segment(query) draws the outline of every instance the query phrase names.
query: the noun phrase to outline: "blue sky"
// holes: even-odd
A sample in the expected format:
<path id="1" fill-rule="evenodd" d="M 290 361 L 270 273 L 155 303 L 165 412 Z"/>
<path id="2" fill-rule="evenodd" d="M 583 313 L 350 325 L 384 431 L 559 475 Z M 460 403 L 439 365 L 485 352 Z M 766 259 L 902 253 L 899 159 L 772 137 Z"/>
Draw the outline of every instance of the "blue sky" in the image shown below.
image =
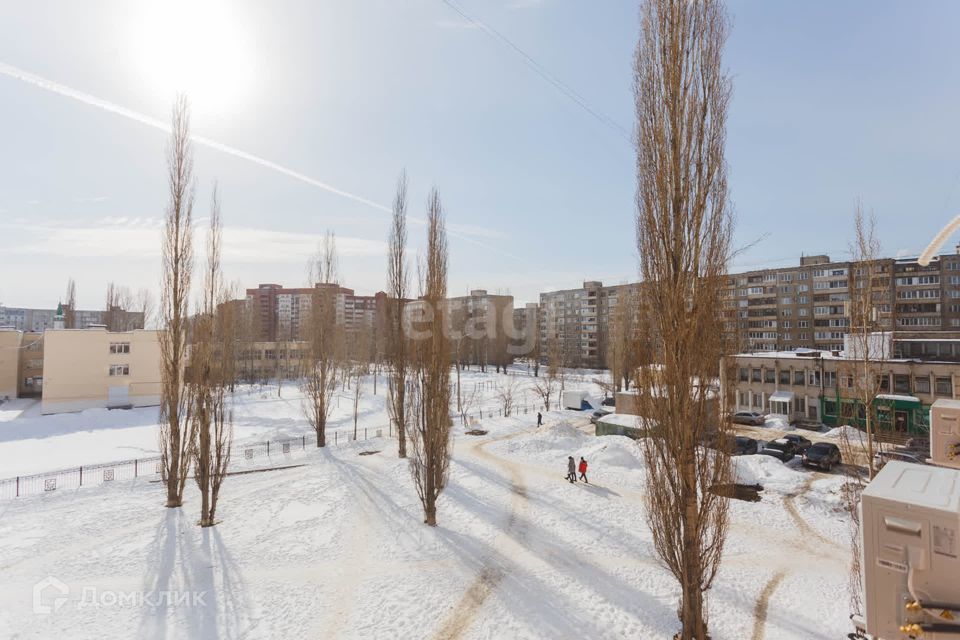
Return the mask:
<path id="1" fill-rule="evenodd" d="M 429 187 L 439 187 L 451 229 L 450 292 L 476 288 L 512 292 L 519 302 L 535 300 L 538 291 L 576 286 L 585 278 L 617 283 L 637 277 L 633 231 L 634 157 L 623 137 L 593 117 L 530 69 L 515 51 L 465 20 L 440 0 L 371 0 L 290 2 L 79 2 L 42 0 L 0 5 L 0 63 L 164 121 L 178 85 L 194 90 L 193 131 L 373 202 L 389 205 L 400 169 L 409 173 L 411 217 L 421 217 Z M 960 4 L 952 2 L 737 2 L 728 4 L 734 22 L 725 60 L 734 81 L 727 150 L 739 245 L 750 245 L 734 266 L 789 265 L 806 252 L 845 257 L 856 197 L 876 213 L 886 254 L 916 254 L 960 207 L 960 157 L 958 153 L 960 63 L 955 36 Z M 0 74 L 4 124 L 0 152 L 0 302 L 12 306 L 52 306 L 63 294 L 68 276 L 77 279 L 80 306 L 100 308 L 107 281 L 157 289 L 159 278 L 159 224 L 165 205 L 164 132 L 7 75 Z M 217 150 L 197 146 L 197 218 L 206 217 L 211 184 L 219 181 L 226 227 L 226 276 L 246 287 L 263 281 L 303 286 L 307 256 L 327 227 L 339 235 L 343 281 L 363 293 L 384 288 L 387 217 L 383 211 Z M 614 122 L 632 129 L 631 59 L 638 29 L 638 3 L 610 0 L 455 0 L 460 7 L 500 31 Z M 422 245 L 423 227 L 411 225 L 413 250 Z M 189 27 L 175 24 L 178 9 Z"/>

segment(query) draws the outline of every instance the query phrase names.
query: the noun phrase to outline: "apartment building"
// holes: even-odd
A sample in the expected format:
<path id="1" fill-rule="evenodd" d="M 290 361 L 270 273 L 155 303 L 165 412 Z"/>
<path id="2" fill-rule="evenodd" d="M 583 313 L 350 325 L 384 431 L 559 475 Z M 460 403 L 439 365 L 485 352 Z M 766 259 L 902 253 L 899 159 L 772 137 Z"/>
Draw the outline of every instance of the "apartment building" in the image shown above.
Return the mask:
<path id="1" fill-rule="evenodd" d="M 723 306 L 727 317 L 726 331 L 735 334 L 742 349 L 781 351 L 804 348 L 832 351 L 842 350 L 844 337 L 849 331 L 851 293 L 866 284 L 855 263 L 833 261 L 826 255 L 802 257 L 798 266 L 753 271 L 730 275 Z M 898 259 L 886 258 L 877 260 L 872 286 L 876 302 L 878 327 L 898 330 L 943 330 L 960 328 L 960 254 L 949 254 L 936 257 L 928 266 L 920 266 L 916 259 Z"/>
<path id="2" fill-rule="evenodd" d="M 485 289 L 470 290 L 469 295 L 448 298 L 453 355 L 457 359 L 463 364 L 504 366 L 513 360 L 508 348 L 516 332 L 512 324 L 514 316 L 513 299 L 512 295 L 491 294 Z"/>
<path id="3" fill-rule="evenodd" d="M 0 326 L 31 332 L 42 332 L 47 329 L 55 329 L 58 313 L 62 313 L 65 317 L 70 318 L 69 305 L 62 304 L 54 309 L 38 309 L 0 306 Z M 98 310 L 76 310 L 72 316 L 74 328 L 86 328 L 92 325 L 105 325 L 109 319 L 120 329 L 127 330 L 140 329 L 144 328 L 144 313 L 125 310 L 119 307 L 113 307 L 110 311 Z"/>
<path id="4" fill-rule="evenodd" d="M 863 426 L 865 413 L 856 395 L 854 380 L 864 360 L 852 356 L 850 348 L 844 352 L 801 349 L 790 351 L 769 351 L 737 354 L 729 357 L 728 367 L 721 368 L 721 383 L 733 393 L 734 411 L 759 411 L 789 420 L 820 422 L 832 426 L 846 424 Z M 881 336 L 892 344 L 883 347 L 884 356 L 871 363 L 879 391 L 875 405 L 880 430 L 902 433 L 924 432 L 928 429 L 927 416 L 931 405 L 938 398 L 957 398 L 960 391 L 960 336 L 936 339 L 911 336 L 896 338 L 891 332 Z M 901 357 L 905 353 L 914 354 L 910 357 Z"/>
<path id="5" fill-rule="evenodd" d="M 18 397 L 20 351 L 22 342 L 23 332 L 12 328 L 0 327 L 0 401 Z"/>
<path id="6" fill-rule="evenodd" d="M 46 414 L 74 411 L 101 407 L 112 408 L 159 405 L 161 389 L 160 345 L 157 331 L 139 329 L 130 331 L 112 332 L 100 327 L 85 329 L 52 329 L 44 332 L 43 355 L 42 411 Z"/>
<path id="7" fill-rule="evenodd" d="M 554 349 L 566 365 L 598 368 L 605 367 L 607 341 L 611 316 L 615 310 L 620 296 L 631 291 L 635 293 L 639 290 L 640 284 L 630 284 L 605 286 L 599 281 L 585 281 L 581 288 L 541 293 L 539 307 L 540 341 L 541 355 L 548 358 L 550 350 Z"/>
<path id="8" fill-rule="evenodd" d="M 337 322 L 351 332 L 364 327 L 372 328 L 376 326 L 378 311 L 386 301 L 386 294 L 381 292 L 373 296 L 356 295 L 354 290 L 334 284 L 318 283 L 314 287 L 286 288 L 278 284 L 261 284 L 256 288 L 246 290 L 246 298 L 253 317 L 257 337 L 260 341 L 269 342 L 296 340 L 302 337 L 302 330 L 308 320 L 314 294 L 320 289 L 335 300 Z"/>

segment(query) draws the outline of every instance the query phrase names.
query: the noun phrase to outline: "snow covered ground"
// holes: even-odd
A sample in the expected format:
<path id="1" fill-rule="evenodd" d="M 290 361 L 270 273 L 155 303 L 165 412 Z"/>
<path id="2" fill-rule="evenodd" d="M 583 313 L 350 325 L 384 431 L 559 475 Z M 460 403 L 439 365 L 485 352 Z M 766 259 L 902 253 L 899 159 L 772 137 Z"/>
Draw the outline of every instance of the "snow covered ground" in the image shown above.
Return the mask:
<path id="1" fill-rule="evenodd" d="M 229 477 L 224 486 L 217 527 L 200 530 L 197 489 L 188 485 L 186 505 L 177 511 L 162 508 L 161 485 L 142 480 L 0 501 L 0 638 L 240 638 L 312 637 L 335 638 L 668 638 L 676 628 L 677 584 L 655 560 L 642 502 L 645 481 L 638 445 L 622 436 L 595 437 L 583 413 L 547 412 L 538 431 L 534 414 L 482 420 L 486 436 L 468 436 L 457 426 L 450 482 L 439 503 L 439 528 L 426 528 L 406 463 L 396 458 L 396 441 L 385 437 L 307 453 L 294 468 Z M 758 455 L 737 460 L 738 476 L 765 486 L 760 503 L 732 501 L 730 530 L 723 567 L 710 595 L 711 629 L 715 640 L 843 638 L 847 631 L 847 530 L 836 476 L 812 473 Z M 71 429 L 26 415 L 0 425 L 0 431 L 26 419 L 36 428 L 49 428 L 44 454 L 59 455 L 56 442 L 68 449 L 83 444 L 83 453 L 93 453 L 95 442 L 113 447 L 116 434 L 129 430 L 125 446 L 153 446 L 155 436 L 147 424 Z M 306 432 L 293 386 L 281 401 L 262 399 L 257 392 L 238 399 L 238 414 L 246 415 L 243 437 Z M 588 459 L 591 485 L 564 482 L 566 456 Z M 360 426 L 385 424 L 381 398 L 369 392 L 364 396 Z M 353 425 L 351 412 L 342 405 L 336 416 L 337 428 Z M 16 458 L 5 447 L 24 442 L 14 437 L 0 442 L 4 464 Z M 496 374 L 469 373 L 464 384 L 496 381 Z M 495 405 L 491 389 L 482 405 Z"/>

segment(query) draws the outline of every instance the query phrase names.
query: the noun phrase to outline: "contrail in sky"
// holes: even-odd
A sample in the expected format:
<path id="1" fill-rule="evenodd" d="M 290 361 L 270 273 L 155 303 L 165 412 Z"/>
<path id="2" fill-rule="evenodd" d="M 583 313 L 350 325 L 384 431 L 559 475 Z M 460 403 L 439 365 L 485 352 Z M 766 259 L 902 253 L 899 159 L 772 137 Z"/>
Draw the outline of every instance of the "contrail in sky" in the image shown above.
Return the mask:
<path id="1" fill-rule="evenodd" d="M 4 63 L 0 62 L 0 73 L 7 76 L 98 108 L 169 133 L 170 125 L 166 122 L 52 81 Z M 278 164 L 231 146 L 201 136 L 191 135 L 191 139 L 196 143 L 268 168 L 329 192 L 367 205 L 390 214 L 390 208 L 357 195 L 347 192 Z"/>
<path id="2" fill-rule="evenodd" d="M 0 74 L 78 101 L 157 129 L 169 133 L 171 129 L 169 123 L 47 79 L 0 61 Z M 361 203 L 388 214 L 393 213 L 391 208 L 341 189 L 245 151 L 202 136 L 191 135 L 191 140 L 198 144 L 259 165 L 301 181 L 336 195 Z M 465 235 L 448 230 L 448 235 L 520 261 L 519 257 Z M 411 222 L 418 224 L 424 223 L 422 219 L 411 218 Z"/>
<path id="3" fill-rule="evenodd" d="M 47 79 L 0 61 L 0 74 L 101 109 L 168 133 L 172 130 L 169 123 Z M 341 189 L 245 151 L 202 136 L 191 135 L 191 140 L 198 144 L 256 164 L 296 179 L 331 193 L 366 205 L 385 213 L 393 213 L 391 208 Z M 447 233 L 451 236 L 517 260 L 519 257 L 460 233 L 448 230 Z M 422 225 L 423 219 L 411 218 L 411 222 Z"/>

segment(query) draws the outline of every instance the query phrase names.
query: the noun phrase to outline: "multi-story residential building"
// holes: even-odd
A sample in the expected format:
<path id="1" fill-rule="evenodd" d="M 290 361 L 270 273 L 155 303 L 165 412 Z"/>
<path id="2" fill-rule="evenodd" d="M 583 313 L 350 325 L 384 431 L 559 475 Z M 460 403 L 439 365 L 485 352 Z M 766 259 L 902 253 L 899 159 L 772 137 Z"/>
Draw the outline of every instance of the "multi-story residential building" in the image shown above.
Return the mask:
<path id="1" fill-rule="evenodd" d="M 599 281 L 584 281 L 582 288 L 540 293 L 539 313 L 540 347 L 542 356 L 549 358 L 551 349 L 568 366 L 604 367 L 610 319 L 623 292 L 639 289 L 640 284 L 630 284 L 605 286 Z"/>
<path id="2" fill-rule="evenodd" d="M 246 289 L 246 297 L 252 313 L 258 339 L 267 342 L 301 339 L 301 330 L 309 316 L 312 301 L 317 289 L 325 289 L 332 293 L 335 301 L 337 322 L 349 331 L 376 326 L 378 310 L 385 302 L 387 295 L 381 292 L 373 296 L 356 295 L 354 290 L 334 284 L 318 283 L 314 287 L 286 288 L 278 284 L 260 284 L 256 289 Z"/>
<path id="3" fill-rule="evenodd" d="M 802 257 L 798 266 L 758 270 L 730 275 L 724 302 L 727 319 L 726 330 L 737 336 L 737 341 L 743 349 L 788 351 L 798 347 L 832 351 L 842 350 L 844 337 L 849 332 L 851 293 L 865 285 L 855 263 L 831 261 L 827 255 Z M 899 331 L 960 329 L 960 253 L 937 256 L 928 266 L 920 266 L 916 259 L 877 259 L 874 271 L 873 287 L 878 326 Z"/>
<path id="4" fill-rule="evenodd" d="M 722 384 L 731 391 L 734 411 L 759 411 L 782 417 L 788 420 L 820 422 L 832 426 L 847 424 L 862 426 L 864 413 L 855 388 L 855 376 L 864 363 L 849 350 L 843 352 L 806 349 L 789 351 L 765 351 L 739 354 L 729 357 L 729 366 L 720 368 Z M 937 398 L 957 398 L 960 391 L 960 334 L 938 338 L 888 333 L 876 335 L 891 342 L 884 350 L 889 357 L 876 358 L 869 364 L 875 373 L 879 392 L 875 404 L 880 429 L 902 433 L 923 432 L 928 428 L 927 417 L 930 407 Z"/>
<path id="5" fill-rule="evenodd" d="M 69 318 L 69 305 L 61 304 L 55 309 L 38 309 L 0 306 L 0 326 L 12 328 L 23 331 L 42 332 L 47 329 L 54 328 L 58 312 L 61 311 Z M 110 311 L 96 310 L 76 310 L 73 315 L 73 328 L 86 328 L 93 325 L 106 325 L 109 318 L 121 329 L 128 330 L 144 328 L 144 313 L 135 311 L 128 311 L 118 307 L 113 307 Z"/>
<path id="6" fill-rule="evenodd" d="M 161 389 L 161 365 L 160 346 L 157 331 L 139 329 L 121 332 L 110 332 L 103 327 L 86 329 L 51 329 L 44 332 L 42 413 L 57 413 L 101 407 L 112 408 L 159 405 Z"/>
<path id="7" fill-rule="evenodd" d="M 514 316 L 513 299 L 511 295 L 491 294 L 482 289 L 475 289 L 467 296 L 452 297 L 448 299 L 453 354 L 462 364 L 491 365 L 498 367 L 505 366 L 513 359 L 509 347 L 516 332 L 512 325 Z"/>

